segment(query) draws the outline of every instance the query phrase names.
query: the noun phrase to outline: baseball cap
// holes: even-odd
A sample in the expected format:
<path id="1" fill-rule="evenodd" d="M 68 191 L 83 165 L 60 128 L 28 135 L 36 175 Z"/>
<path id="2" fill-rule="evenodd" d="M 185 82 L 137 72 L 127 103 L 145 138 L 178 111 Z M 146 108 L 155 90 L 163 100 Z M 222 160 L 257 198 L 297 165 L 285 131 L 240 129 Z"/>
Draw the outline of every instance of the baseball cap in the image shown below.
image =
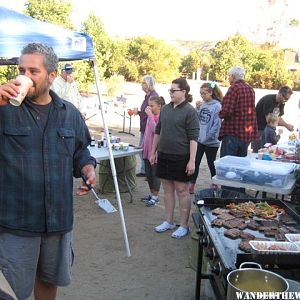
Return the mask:
<path id="1" fill-rule="evenodd" d="M 72 65 L 67 63 L 68 64 L 64 64 L 62 67 L 62 71 L 64 71 L 68 74 L 71 74 L 73 71 L 73 66 Z"/>

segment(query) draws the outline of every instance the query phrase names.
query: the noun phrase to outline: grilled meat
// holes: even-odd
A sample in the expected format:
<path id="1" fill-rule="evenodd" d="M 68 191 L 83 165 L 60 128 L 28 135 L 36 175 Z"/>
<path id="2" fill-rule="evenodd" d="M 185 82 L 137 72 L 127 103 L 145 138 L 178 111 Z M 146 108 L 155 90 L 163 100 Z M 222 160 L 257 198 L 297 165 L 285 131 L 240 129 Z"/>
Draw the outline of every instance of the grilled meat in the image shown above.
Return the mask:
<path id="1" fill-rule="evenodd" d="M 211 226 L 222 227 L 223 225 L 223 220 L 217 218 L 215 219 L 211 222 Z"/>
<path id="2" fill-rule="evenodd" d="M 235 218 L 236 219 L 225 221 L 223 223 L 223 227 L 228 228 L 226 229 L 237 228 L 241 230 L 245 229 L 247 226 L 244 221 L 243 219 Z"/>
<path id="3" fill-rule="evenodd" d="M 232 220 L 236 218 L 232 215 L 227 213 L 222 213 L 220 214 L 216 217 L 225 221 Z"/>
<path id="4" fill-rule="evenodd" d="M 251 240 L 255 239 L 255 236 L 247 232 L 243 231 L 241 231 L 240 236 L 241 239 L 247 240 Z"/>
<path id="5" fill-rule="evenodd" d="M 228 229 L 224 231 L 224 236 L 225 236 L 232 239 L 236 239 L 240 237 L 241 230 L 240 232 L 240 230 L 236 228 L 231 228 L 233 229 Z"/>
<path id="6" fill-rule="evenodd" d="M 250 253 L 252 248 L 251 247 L 249 242 L 250 240 L 245 239 L 247 240 L 242 240 L 239 244 L 239 249 L 247 253 Z"/>
<path id="7" fill-rule="evenodd" d="M 224 213 L 228 213 L 228 209 L 221 208 L 217 207 L 219 208 L 216 208 L 212 210 L 212 214 L 217 215 Z"/>
<path id="8" fill-rule="evenodd" d="M 260 226 L 259 223 L 252 219 L 246 222 L 247 226 L 247 228 L 251 229 L 252 230 L 258 230 L 259 226 Z"/>

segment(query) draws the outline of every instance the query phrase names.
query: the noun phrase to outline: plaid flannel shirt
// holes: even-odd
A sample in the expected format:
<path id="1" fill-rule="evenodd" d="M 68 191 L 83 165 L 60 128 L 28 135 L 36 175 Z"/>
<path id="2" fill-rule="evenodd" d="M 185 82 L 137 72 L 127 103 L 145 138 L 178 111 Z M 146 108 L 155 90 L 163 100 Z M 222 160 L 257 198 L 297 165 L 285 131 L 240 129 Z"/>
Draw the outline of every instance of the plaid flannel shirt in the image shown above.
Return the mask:
<path id="1" fill-rule="evenodd" d="M 222 104 L 222 109 L 219 114 L 223 121 L 221 126 L 219 138 L 222 139 L 223 136 L 230 135 L 237 136 L 241 140 L 247 142 L 253 141 L 258 139 L 258 135 L 256 115 L 255 106 L 255 93 L 252 87 L 242 80 L 238 80 L 231 86 L 229 88 L 226 94 L 223 99 Z"/>
<path id="2" fill-rule="evenodd" d="M 80 177 L 82 167 L 88 164 L 97 165 L 87 148 L 90 142 L 90 135 L 88 129 L 79 112 L 72 104 L 59 98 L 55 93 L 50 91 L 53 102 L 44 132 L 39 127 L 29 111 L 26 101 L 19 107 L 9 105 L 0 107 L 0 226 L 7 229 L 32 233 L 54 233 L 71 231 L 73 224 L 73 176 Z"/>

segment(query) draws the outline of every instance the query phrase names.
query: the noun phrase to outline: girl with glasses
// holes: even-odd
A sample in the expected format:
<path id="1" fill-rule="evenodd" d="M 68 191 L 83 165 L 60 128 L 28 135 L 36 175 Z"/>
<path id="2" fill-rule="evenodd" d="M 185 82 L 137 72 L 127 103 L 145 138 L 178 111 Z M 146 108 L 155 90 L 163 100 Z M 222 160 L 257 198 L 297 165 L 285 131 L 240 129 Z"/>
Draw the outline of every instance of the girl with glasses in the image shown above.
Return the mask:
<path id="1" fill-rule="evenodd" d="M 159 233 L 177 228 L 174 222 L 175 194 L 179 199 L 180 227 L 172 233 L 172 238 L 181 238 L 187 235 L 189 231 L 188 223 L 191 205 L 188 188 L 188 184 L 195 169 L 195 160 L 197 148 L 197 141 L 199 133 L 199 123 L 197 114 L 194 108 L 190 103 L 193 99 L 190 93 L 190 88 L 185 78 L 178 78 L 173 81 L 169 91 L 171 99 L 170 103 L 164 106 L 160 114 L 159 120 L 156 128 L 150 158 L 150 163 L 154 164 L 156 160 L 156 150 L 157 152 L 157 175 L 161 180 L 164 192 L 164 201 L 166 213 L 166 220 L 160 225 L 155 227 L 155 231 Z"/>

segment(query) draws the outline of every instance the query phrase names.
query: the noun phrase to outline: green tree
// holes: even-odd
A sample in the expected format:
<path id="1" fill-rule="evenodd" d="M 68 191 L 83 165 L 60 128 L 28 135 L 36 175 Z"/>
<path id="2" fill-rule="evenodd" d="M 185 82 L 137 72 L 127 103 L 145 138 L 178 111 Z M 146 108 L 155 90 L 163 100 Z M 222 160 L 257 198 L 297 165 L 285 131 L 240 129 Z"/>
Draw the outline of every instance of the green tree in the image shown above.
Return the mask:
<path id="1" fill-rule="evenodd" d="M 6 83 L 7 82 L 12 79 L 16 77 L 18 73 L 17 67 L 13 65 L 8 65 L 10 66 L 0 66 L 0 84 Z"/>
<path id="2" fill-rule="evenodd" d="M 274 48 L 269 49 L 265 50 L 263 46 L 263 49 L 257 49 L 255 60 L 254 64 L 252 66 L 252 70 L 248 77 L 248 83 L 257 88 L 273 89 L 277 89 L 283 85 L 288 85 L 293 86 L 292 79 L 284 63 L 284 50 L 274 50 Z"/>
<path id="3" fill-rule="evenodd" d="M 125 67 L 120 68 L 120 72 L 127 79 L 127 74 L 122 73 L 124 69 L 131 72 L 132 78 L 137 69 L 138 73 L 134 79 L 136 81 L 140 78 L 138 77 L 150 74 L 154 76 L 158 82 L 168 82 L 175 77 L 179 75 L 180 55 L 178 51 L 172 46 L 161 40 L 156 39 L 152 37 L 146 36 L 132 38 L 128 43 L 128 48 L 126 58 L 127 63 Z"/>
<path id="4" fill-rule="evenodd" d="M 108 68 L 110 60 L 113 54 L 112 53 L 113 45 L 112 41 L 107 33 L 106 34 L 105 28 L 101 20 L 92 12 L 88 17 L 88 18 L 83 24 L 83 30 L 93 38 L 94 49 L 99 69 L 99 74 L 102 78 L 105 74 L 108 76 L 111 74 Z"/>
<path id="5" fill-rule="evenodd" d="M 127 42 L 125 41 L 112 41 L 111 44 L 110 50 L 111 54 L 109 59 L 107 63 L 106 70 L 104 74 L 104 78 L 108 78 L 115 74 L 118 74 L 120 69 L 125 65 L 126 65 L 126 59 L 125 59 L 127 51 Z"/>
<path id="6" fill-rule="evenodd" d="M 72 12 L 72 5 L 70 0 L 46 0 L 48 1 L 40 0 L 28 0 L 25 4 L 25 13 L 30 16 L 34 18 L 42 21 L 51 23 L 73 30 L 74 28 L 71 21 L 70 16 Z"/>
<path id="7" fill-rule="evenodd" d="M 203 79 L 206 74 L 209 70 L 212 60 L 209 52 L 201 50 L 202 49 L 196 49 L 192 51 L 188 54 L 189 55 L 184 56 L 181 62 L 180 71 L 186 73 L 190 75 L 198 69 L 200 68 L 202 72 L 201 73 Z"/>
<path id="8" fill-rule="evenodd" d="M 221 41 L 217 43 L 215 47 L 211 52 L 214 63 L 212 66 L 212 72 L 214 79 L 222 81 L 226 81 L 227 77 L 228 71 L 231 67 L 239 65 L 244 67 L 248 75 L 252 70 L 252 66 L 254 61 L 255 55 L 255 50 L 246 38 L 240 35 L 235 36 L 230 38 L 225 41 Z"/>

